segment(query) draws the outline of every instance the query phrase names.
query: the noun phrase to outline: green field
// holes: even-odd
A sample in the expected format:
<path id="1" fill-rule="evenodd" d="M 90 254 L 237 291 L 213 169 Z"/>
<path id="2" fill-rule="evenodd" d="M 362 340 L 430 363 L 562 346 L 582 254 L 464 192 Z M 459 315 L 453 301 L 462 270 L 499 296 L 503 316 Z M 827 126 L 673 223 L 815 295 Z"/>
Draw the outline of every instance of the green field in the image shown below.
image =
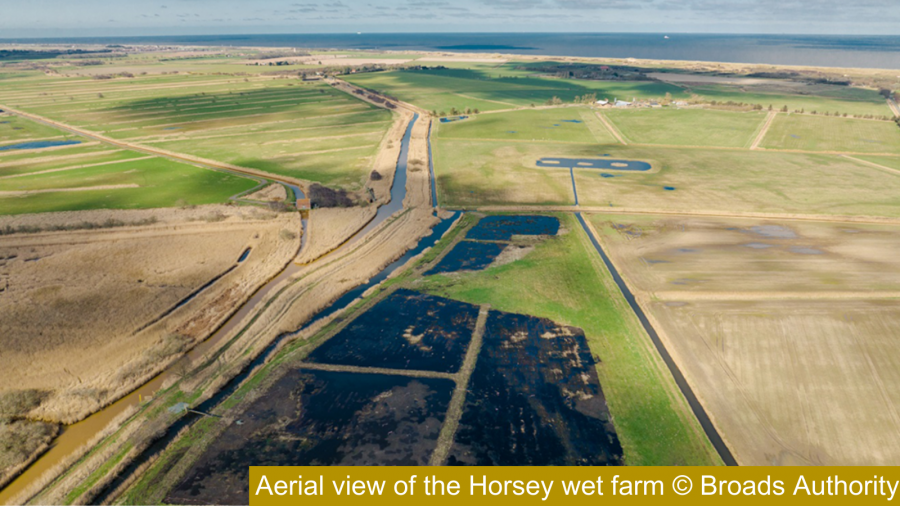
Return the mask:
<path id="1" fill-rule="evenodd" d="M 89 143 L 62 147 L 20 151 L 16 150 L 0 151 L 0 214 L 14 214 L 101 209 L 126 209 L 166 207 L 226 202 L 230 197 L 257 186 L 255 180 L 97 143 Z M 61 131 L 16 117 L 17 123 L 24 129 L 51 138 L 64 138 Z M 72 139 L 88 140 L 79 137 L 68 135 Z"/>
<path id="2" fill-rule="evenodd" d="M 761 145 L 765 148 L 839 152 L 880 153 L 900 154 L 900 129 L 894 122 L 807 115 L 787 115 L 779 114 L 767 133 Z"/>
<path id="3" fill-rule="evenodd" d="M 493 309 L 539 316 L 584 329 L 591 351 L 603 361 L 596 369 L 629 465 L 711 465 L 719 461 L 651 343 L 592 248 L 577 221 L 570 215 L 559 215 L 566 233 L 546 240 L 525 258 L 516 262 L 478 272 L 429 276 L 414 287 L 434 294 L 477 304 L 491 304 Z"/>
<path id="4" fill-rule="evenodd" d="M 53 128 L 19 118 L 15 116 L 0 114 L 0 147 L 6 145 L 42 139 L 61 139 L 74 136 L 66 136 L 61 132 Z M 0 151 L 0 153 L 5 153 L 8 151 Z"/>
<path id="5" fill-rule="evenodd" d="M 483 69 L 444 69 L 440 70 L 411 70 L 384 72 L 346 76 L 347 80 L 356 85 L 381 91 L 428 110 L 448 112 L 454 107 L 460 110 L 470 108 L 484 111 L 543 104 L 554 96 L 570 104 L 578 96 L 596 93 L 598 98 L 659 98 L 670 92 L 673 97 L 688 98 L 682 88 L 665 83 L 650 81 L 592 81 L 531 76 L 521 71 L 499 71 Z"/>
<path id="6" fill-rule="evenodd" d="M 227 201 L 231 196 L 253 188 L 257 183 L 251 179 L 201 168 L 161 158 L 155 157 L 149 159 L 126 161 L 120 163 L 55 172 L 0 179 L 0 214 L 13 214 L 101 209 L 135 209 L 207 204 Z M 57 191 L 66 189 L 95 187 L 112 185 L 138 185 L 134 188 L 114 188 L 79 191 Z M 40 193 L 9 195 L 1 192 L 19 192 L 23 191 L 47 191 Z M 6 173 L 0 167 L 0 174 Z"/>
<path id="7" fill-rule="evenodd" d="M 574 203 L 569 170 L 538 168 L 533 165 L 538 157 L 569 153 L 572 145 L 560 144 L 533 144 L 520 142 L 481 141 L 441 139 L 433 144 L 436 181 L 440 204 L 450 207 L 476 207 L 482 205 L 525 204 L 545 204 L 570 205 Z M 595 157 L 597 152 L 593 149 L 592 153 Z"/>
<path id="8" fill-rule="evenodd" d="M 69 79 L 21 87 L 9 86 L 0 90 L 0 101 L 16 105 L 27 111 L 120 139 L 138 142 L 163 149 L 350 189 L 360 189 L 371 168 L 372 159 L 393 121 L 392 113 L 364 102 L 322 83 L 304 83 L 296 79 L 263 80 L 220 76 L 157 75 L 140 78 L 93 81 Z"/>
<path id="9" fill-rule="evenodd" d="M 586 144 L 522 143 L 442 139 L 435 146 L 435 166 L 440 202 L 449 207 L 473 207 L 493 205 L 549 204 L 570 205 L 574 203 L 568 169 L 536 168 L 535 161 L 544 156 L 595 157 L 607 154 L 615 158 L 647 161 L 658 169 L 646 173 L 575 169 L 580 205 L 667 211 L 740 212 L 880 216 L 900 217 L 900 177 L 840 156 L 741 150 L 718 150 Z M 612 174 L 611 178 L 601 177 L 601 173 Z"/>
<path id="10" fill-rule="evenodd" d="M 586 107 L 561 108 L 529 110 L 484 114 L 473 116 L 466 120 L 447 123 L 438 123 L 439 127 L 436 131 L 437 137 L 444 139 L 488 139 L 522 141 L 543 141 L 588 143 L 592 142 L 607 143 L 617 142 L 592 111 Z"/>
<path id="11" fill-rule="evenodd" d="M 870 162 L 899 171 L 900 171 L 900 158 L 894 157 L 861 156 L 856 156 L 856 158 Z"/>
<path id="12" fill-rule="evenodd" d="M 766 114 L 759 112 L 741 112 L 695 109 L 614 109 L 601 112 L 612 122 L 628 142 L 646 144 L 728 147 L 749 147 L 764 121 Z"/>
<path id="13" fill-rule="evenodd" d="M 701 86 L 691 86 L 689 90 L 705 100 L 724 102 L 730 101 L 757 104 L 767 108 L 771 105 L 776 111 L 786 106 L 790 112 L 802 110 L 809 112 L 816 111 L 820 114 L 826 113 L 846 113 L 852 115 L 890 115 L 890 111 L 883 97 L 873 90 L 845 86 L 827 85 L 799 85 L 795 88 L 756 86 L 741 87 L 729 85 L 705 85 Z"/>

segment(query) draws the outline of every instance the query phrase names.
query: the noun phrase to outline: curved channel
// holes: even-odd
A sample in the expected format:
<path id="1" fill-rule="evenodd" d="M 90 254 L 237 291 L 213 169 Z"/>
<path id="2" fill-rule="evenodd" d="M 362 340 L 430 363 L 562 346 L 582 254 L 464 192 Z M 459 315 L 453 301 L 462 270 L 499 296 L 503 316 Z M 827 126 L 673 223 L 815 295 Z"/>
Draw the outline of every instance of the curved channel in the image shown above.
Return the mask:
<path id="1" fill-rule="evenodd" d="M 132 406 L 139 405 L 144 397 L 151 398 L 176 371 L 178 362 L 124 397 L 77 423 L 64 427 L 47 451 L 0 491 L 0 504 L 4 504 L 47 471 L 70 456 L 111 423 L 113 419 Z M 340 247 L 316 261 L 321 262 L 356 242 L 402 208 L 406 196 L 407 162 L 412 129 L 420 115 L 414 114 L 401 141 L 401 148 L 390 192 L 391 202 L 380 207 L 371 222 L 360 230 Z M 459 212 L 435 225 L 431 235 L 423 238 L 416 246 L 364 284 L 353 289 L 316 315 L 307 325 L 326 317 L 342 309 L 371 287 L 387 278 L 391 273 L 427 248 L 433 246 L 458 218 Z M 221 342 L 277 285 L 297 272 L 302 266 L 291 262 L 283 271 L 263 286 L 216 331 L 208 338 L 194 347 L 182 360 L 196 361 Z M 247 368 L 234 378 L 214 396 L 196 408 L 201 411 L 212 409 L 223 399 L 228 397 L 243 380 L 256 366 L 265 361 L 268 356 L 283 339 L 297 333 L 281 335 L 268 347 Z M 181 428 L 192 423 L 195 415 L 188 413 L 167 431 L 165 435 L 136 460 L 143 461 L 165 447 Z M 129 474 L 130 467 L 121 476 Z"/>

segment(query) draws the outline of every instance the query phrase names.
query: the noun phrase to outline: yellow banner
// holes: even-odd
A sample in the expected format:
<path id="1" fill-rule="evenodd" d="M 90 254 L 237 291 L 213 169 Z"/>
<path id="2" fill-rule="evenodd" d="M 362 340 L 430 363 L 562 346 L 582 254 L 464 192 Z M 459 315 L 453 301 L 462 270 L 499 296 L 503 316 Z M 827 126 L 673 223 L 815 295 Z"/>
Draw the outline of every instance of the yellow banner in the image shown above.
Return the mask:
<path id="1" fill-rule="evenodd" d="M 731 504 L 847 504 L 849 499 L 855 504 L 892 504 L 895 499 L 900 503 L 900 472 L 894 467 L 602 467 L 284 467 L 250 466 L 250 506 L 305 505 L 339 506 L 384 504 L 397 505 L 469 505 L 489 502 L 493 505 L 569 504 L 574 505 L 596 504 L 598 500 L 620 504 L 719 504 L 724 500 Z"/>

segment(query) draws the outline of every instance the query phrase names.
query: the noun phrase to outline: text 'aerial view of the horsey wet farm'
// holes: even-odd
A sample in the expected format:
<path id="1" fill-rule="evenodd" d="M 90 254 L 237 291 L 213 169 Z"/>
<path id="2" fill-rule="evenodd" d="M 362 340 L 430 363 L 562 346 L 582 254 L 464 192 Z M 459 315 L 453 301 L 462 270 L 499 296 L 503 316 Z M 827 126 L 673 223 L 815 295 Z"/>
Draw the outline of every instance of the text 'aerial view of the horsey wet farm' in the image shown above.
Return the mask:
<path id="1" fill-rule="evenodd" d="M 900 466 L 900 89 L 900 19 L 895 0 L 856 2 L 671 2 L 667 0 L 366 1 L 286 2 L 280 0 L 133 2 L 8 2 L 0 8 L 0 504 L 238 504 L 306 501 L 464 501 L 481 497 L 465 484 L 480 476 L 492 501 L 618 499 L 660 495 L 692 502 L 810 496 L 838 502 L 892 499 L 900 481 L 870 466 Z"/>

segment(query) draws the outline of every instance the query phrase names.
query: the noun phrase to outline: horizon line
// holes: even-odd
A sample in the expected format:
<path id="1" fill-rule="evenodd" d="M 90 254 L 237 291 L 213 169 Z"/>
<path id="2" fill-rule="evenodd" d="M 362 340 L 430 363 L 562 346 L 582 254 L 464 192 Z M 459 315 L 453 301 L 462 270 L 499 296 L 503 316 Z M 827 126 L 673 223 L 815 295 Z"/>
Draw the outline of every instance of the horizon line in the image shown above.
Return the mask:
<path id="1" fill-rule="evenodd" d="M 470 32 L 454 31 L 429 32 L 359 31 L 349 30 L 347 31 L 298 32 L 246 32 L 194 33 L 107 35 L 35 36 L 0 37 L 0 41 L 37 40 L 52 40 L 57 41 L 80 40 L 156 38 L 179 37 L 228 37 L 285 36 L 348 35 L 362 36 L 367 35 L 532 35 L 536 34 L 547 35 L 565 34 L 570 35 L 697 35 L 722 36 L 767 36 L 772 37 L 783 36 L 806 37 L 857 37 L 866 38 L 883 37 L 900 38 L 900 34 L 876 33 L 836 33 L 742 32 L 667 31 L 633 31 L 611 32 L 549 31 L 474 31 Z"/>

